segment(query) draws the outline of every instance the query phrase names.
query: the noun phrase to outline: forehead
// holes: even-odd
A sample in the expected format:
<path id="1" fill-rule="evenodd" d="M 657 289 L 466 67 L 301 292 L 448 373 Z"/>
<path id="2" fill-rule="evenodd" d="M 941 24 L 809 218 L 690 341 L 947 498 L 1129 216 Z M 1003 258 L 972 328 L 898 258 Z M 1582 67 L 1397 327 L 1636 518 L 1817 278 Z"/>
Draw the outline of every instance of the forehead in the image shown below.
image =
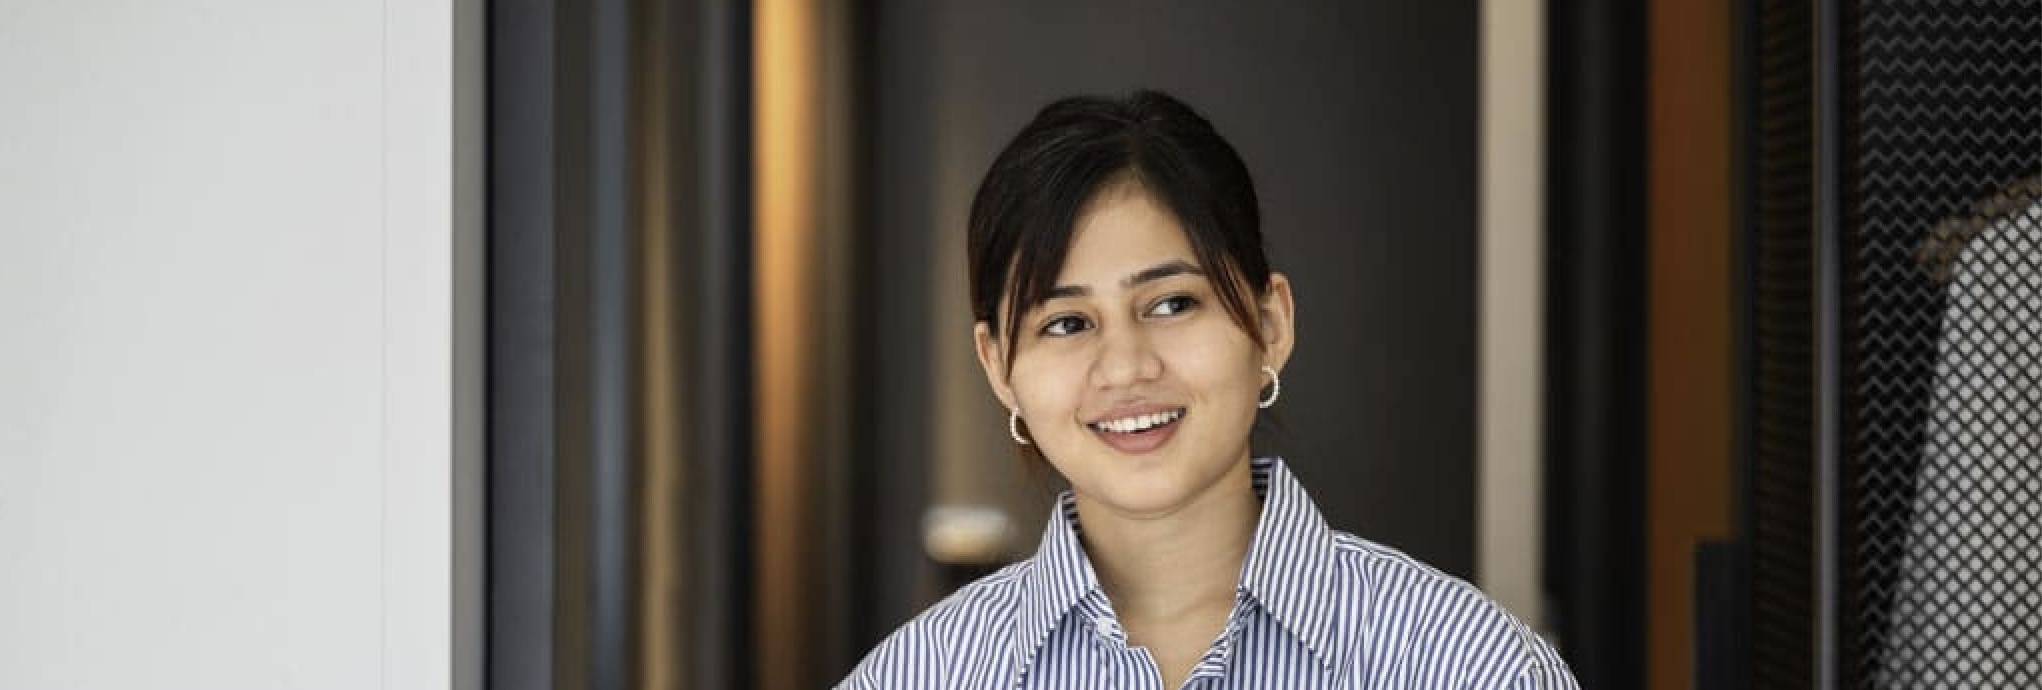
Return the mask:
<path id="1" fill-rule="evenodd" d="M 1173 259 L 1196 264 L 1196 258 L 1181 224 L 1173 214 L 1137 186 L 1127 185 L 1105 190 L 1085 207 L 1074 224 L 1072 239 L 1057 279 L 1059 285 L 1109 286 L 1136 272 Z"/>

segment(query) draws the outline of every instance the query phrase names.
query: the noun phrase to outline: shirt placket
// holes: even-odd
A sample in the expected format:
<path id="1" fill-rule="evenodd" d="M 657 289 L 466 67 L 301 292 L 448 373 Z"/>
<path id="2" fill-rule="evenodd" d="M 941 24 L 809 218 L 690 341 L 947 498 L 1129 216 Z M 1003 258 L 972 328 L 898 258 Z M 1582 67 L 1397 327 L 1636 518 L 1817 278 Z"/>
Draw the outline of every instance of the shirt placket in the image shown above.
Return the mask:
<path id="1" fill-rule="evenodd" d="M 1146 650 L 1129 646 L 1126 631 L 1110 613 L 1102 612 L 1094 615 L 1090 622 L 1093 644 L 1097 653 L 1100 679 L 1109 687 L 1133 690 L 1160 690 L 1160 676 L 1156 663 Z"/>
<path id="2" fill-rule="evenodd" d="M 1184 689 L 1215 687 L 1226 677 L 1232 654 L 1236 647 L 1238 637 L 1251 603 L 1246 590 L 1237 590 L 1236 600 L 1224 626 L 1212 644 L 1199 660 L 1186 680 Z"/>

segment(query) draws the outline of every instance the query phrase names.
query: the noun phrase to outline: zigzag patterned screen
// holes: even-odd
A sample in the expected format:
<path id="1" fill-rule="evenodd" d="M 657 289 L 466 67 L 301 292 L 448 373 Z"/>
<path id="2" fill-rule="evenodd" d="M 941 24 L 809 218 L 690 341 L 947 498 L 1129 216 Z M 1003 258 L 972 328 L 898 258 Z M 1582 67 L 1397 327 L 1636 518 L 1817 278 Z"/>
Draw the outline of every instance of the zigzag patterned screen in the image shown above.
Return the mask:
<path id="1" fill-rule="evenodd" d="M 1921 688 L 2042 687 L 2042 309 L 2042 101 L 2042 0 L 1865 0 L 1844 3 L 1841 30 L 1841 256 L 1844 273 L 1841 496 L 1839 667 L 1845 686 Z"/>
<path id="2" fill-rule="evenodd" d="M 1751 242 L 1753 381 L 1751 487 L 1751 666 L 1755 688 L 1805 690 L 1813 679 L 1815 513 L 1814 298 L 1811 269 L 1814 264 L 1814 139 L 1813 6 L 1806 0 L 1760 0 L 1756 2 L 1750 99 L 1755 142 L 1750 151 L 1753 224 Z"/>

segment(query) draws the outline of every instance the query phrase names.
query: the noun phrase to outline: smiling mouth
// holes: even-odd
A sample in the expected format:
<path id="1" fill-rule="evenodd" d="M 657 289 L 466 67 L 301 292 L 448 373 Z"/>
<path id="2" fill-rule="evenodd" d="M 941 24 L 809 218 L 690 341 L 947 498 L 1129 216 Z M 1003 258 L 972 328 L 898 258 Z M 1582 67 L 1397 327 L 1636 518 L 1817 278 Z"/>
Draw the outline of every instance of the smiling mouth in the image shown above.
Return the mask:
<path id="1" fill-rule="evenodd" d="M 1135 435 L 1153 432 L 1170 426 L 1182 419 L 1186 413 L 1185 408 L 1175 408 L 1170 410 L 1103 421 L 1087 424 L 1093 431 L 1108 434 Z"/>

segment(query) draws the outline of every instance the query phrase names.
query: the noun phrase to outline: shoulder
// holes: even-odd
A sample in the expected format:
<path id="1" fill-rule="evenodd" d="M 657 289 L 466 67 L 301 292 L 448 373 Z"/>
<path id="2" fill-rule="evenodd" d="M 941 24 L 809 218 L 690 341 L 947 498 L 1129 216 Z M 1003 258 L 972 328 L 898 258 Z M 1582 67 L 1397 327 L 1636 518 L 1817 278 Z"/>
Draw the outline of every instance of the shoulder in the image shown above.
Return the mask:
<path id="1" fill-rule="evenodd" d="M 862 688 L 940 687 L 950 685 L 949 679 L 966 670 L 1003 662 L 1033 563 L 1032 559 L 1014 563 L 964 586 L 901 625 L 869 652 L 838 688 Z"/>
<path id="2" fill-rule="evenodd" d="M 1359 578 L 1375 602 L 1397 605 L 1412 599 L 1472 603 L 1476 600 L 1486 600 L 1486 596 L 1466 581 L 1431 566 L 1397 549 L 1344 532 L 1335 532 L 1335 549 L 1342 572 L 1351 578 Z"/>
<path id="3" fill-rule="evenodd" d="M 1476 586 L 1390 547 L 1341 532 L 1335 534 L 1336 556 L 1348 590 L 1358 596 L 1353 609 L 1363 612 L 1365 657 L 1403 656 L 1401 665 L 1414 679 L 1431 678 L 1459 687 L 1573 687 L 1571 675 L 1554 649 L 1539 635 Z"/>
<path id="4" fill-rule="evenodd" d="M 1504 626 L 1509 614 L 1472 584 L 1431 566 L 1397 549 L 1342 532 L 1335 535 L 1337 559 L 1350 591 L 1359 593 L 1359 606 L 1375 629 L 1421 637 L 1439 634 L 1467 634 L 1467 628 L 1486 629 Z"/>

